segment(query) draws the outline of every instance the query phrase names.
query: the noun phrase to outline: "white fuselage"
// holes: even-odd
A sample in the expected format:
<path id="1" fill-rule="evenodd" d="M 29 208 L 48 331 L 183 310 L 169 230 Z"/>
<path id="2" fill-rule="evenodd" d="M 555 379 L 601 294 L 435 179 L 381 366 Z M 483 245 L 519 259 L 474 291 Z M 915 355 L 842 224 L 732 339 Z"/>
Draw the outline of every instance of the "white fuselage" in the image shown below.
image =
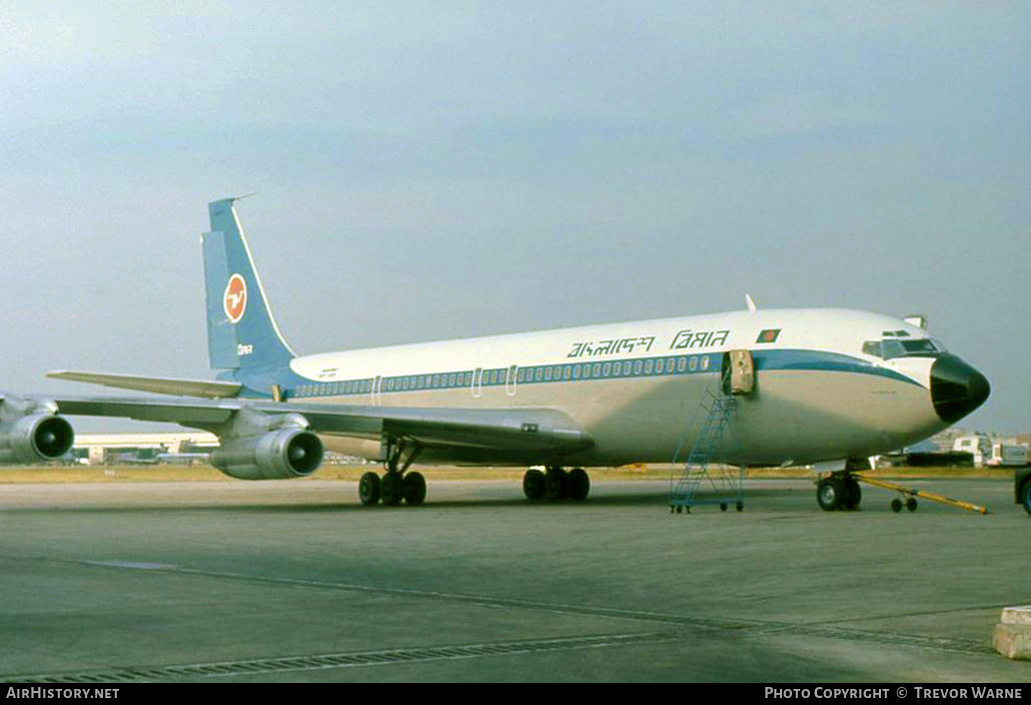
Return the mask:
<path id="1" fill-rule="evenodd" d="M 926 332 L 901 320 L 876 314 L 840 309 L 788 309 L 733 312 L 361 350 L 299 357 L 290 362 L 297 384 L 285 390 L 287 400 L 408 407 L 549 408 L 560 410 L 575 420 L 594 441 L 593 447 L 562 460 L 565 465 L 608 466 L 634 462 L 669 462 L 693 442 L 701 423 L 700 407 L 707 391 L 719 394 L 724 352 L 749 350 L 755 363 L 755 391 L 741 398 L 722 454 L 725 460 L 749 464 L 803 464 L 826 460 L 864 457 L 906 446 L 947 426 L 936 414 L 929 391 L 932 357 L 902 357 L 887 360 L 864 351 L 864 342 L 881 340 L 888 333 L 924 339 Z M 329 437 L 330 448 L 376 459 L 380 452 L 377 442 Z M 424 458 L 434 462 L 484 462 L 458 452 Z M 492 464 L 506 465 L 506 457 L 489 458 Z"/>

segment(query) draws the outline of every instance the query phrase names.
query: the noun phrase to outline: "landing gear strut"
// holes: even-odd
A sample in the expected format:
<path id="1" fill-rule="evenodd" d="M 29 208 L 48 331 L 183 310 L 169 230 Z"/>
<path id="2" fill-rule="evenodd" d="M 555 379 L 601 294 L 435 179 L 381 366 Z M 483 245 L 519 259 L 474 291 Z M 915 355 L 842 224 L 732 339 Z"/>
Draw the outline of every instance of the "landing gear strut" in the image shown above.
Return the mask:
<path id="1" fill-rule="evenodd" d="M 586 471 L 582 468 L 577 468 L 567 471 L 557 466 L 550 466 L 544 471 L 534 468 L 529 470 L 524 474 L 523 483 L 524 493 L 528 500 L 535 501 L 543 499 L 554 500 L 566 499 L 581 500 L 586 499 L 590 491 L 590 480 Z"/>
<path id="2" fill-rule="evenodd" d="M 359 498 L 364 506 L 374 506 L 381 501 L 386 506 L 398 506 L 402 501 L 412 506 L 422 505 L 426 496 L 426 482 L 424 476 L 416 471 L 406 472 L 422 450 L 422 446 L 417 443 L 405 443 L 404 439 L 385 438 L 386 456 L 384 462 L 386 470 L 382 477 L 371 471 L 363 474 L 359 482 Z M 401 463 L 402 455 L 408 450 L 407 458 Z"/>

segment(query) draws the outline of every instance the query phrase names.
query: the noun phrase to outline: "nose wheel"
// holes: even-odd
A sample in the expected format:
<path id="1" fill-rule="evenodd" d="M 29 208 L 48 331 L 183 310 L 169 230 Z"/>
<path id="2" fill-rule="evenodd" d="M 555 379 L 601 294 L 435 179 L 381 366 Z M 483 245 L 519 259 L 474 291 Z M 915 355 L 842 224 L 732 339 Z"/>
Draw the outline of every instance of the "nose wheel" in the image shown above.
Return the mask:
<path id="1" fill-rule="evenodd" d="M 859 508 L 862 497 L 862 492 L 858 480 L 850 472 L 837 472 L 818 481 L 816 495 L 818 504 L 824 511 L 847 510 L 855 510 Z"/>

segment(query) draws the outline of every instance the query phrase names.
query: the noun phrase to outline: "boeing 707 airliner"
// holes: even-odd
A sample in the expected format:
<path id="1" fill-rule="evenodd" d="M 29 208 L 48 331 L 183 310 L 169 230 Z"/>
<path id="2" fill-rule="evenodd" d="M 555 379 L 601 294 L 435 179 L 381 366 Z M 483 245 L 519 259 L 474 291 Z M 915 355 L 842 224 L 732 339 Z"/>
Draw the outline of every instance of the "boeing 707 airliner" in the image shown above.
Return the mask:
<path id="1" fill-rule="evenodd" d="M 927 334 L 923 321 L 841 309 L 755 309 L 722 313 L 300 356 L 287 344 L 273 317 L 238 216 L 235 197 L 209 203 L 210 231 L 202 236 L 210 365 L 220 371 L 215 381 L 62 371 L 49 376 L 185 397 L 176 400 L 79 398 L 54 400 L 60 412 L 174 422 L 214 432 L 222 441 L 211 462 L 229 476 L 252 480 L 309 476 L 319 468 L 325 448 L 382 462 L 384 473 L 366 472 L 358 486 L 363 504 L 422 504 L 427 483 L 412 463 L 530 467 L 523 480 L 527 498 L 586 498 L 591 487 L 586 468 L 638 462 L 667 464 L 699 432 L 689 424 L 705 394 L 732 395 L 737 399 L 731 430 L 733 442 L 720 449 L 719 462 L 742 466 L 775 466 L 840 461 L 840 469 L 819 483 L 817 497 L 824 510 L 857 506 L 860 494 L 849 469 L 870 456 L 898 449 L 934 434 L 978 408 L 990 394 L 987 378 Z"/>

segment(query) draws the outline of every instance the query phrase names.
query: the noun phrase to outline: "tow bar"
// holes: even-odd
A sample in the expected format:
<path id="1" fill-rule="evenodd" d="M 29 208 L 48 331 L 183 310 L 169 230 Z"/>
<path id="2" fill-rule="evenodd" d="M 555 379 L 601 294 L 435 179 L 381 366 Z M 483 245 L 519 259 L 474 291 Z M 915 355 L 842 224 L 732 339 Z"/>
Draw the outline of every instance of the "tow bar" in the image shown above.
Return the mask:
<path id="1" fill-rule="evenodd" d="M 903 500 L 899 497 L 894 498 L 891 503 L 891 507 L 894 512 L 900 512 L 904 505 L 911 512 L 917 510 L 917 502 L 915 498 L 918 497 L 946 505 L 981 514 L 989 514 L 990 510 L 986 507 L 924 491 L 905 487 L 896 483 L 880 479 L 875 479 L 859 473 L 851 473 L 855 478 L 871 485 L 898 492 L 907 499 Z"/>

